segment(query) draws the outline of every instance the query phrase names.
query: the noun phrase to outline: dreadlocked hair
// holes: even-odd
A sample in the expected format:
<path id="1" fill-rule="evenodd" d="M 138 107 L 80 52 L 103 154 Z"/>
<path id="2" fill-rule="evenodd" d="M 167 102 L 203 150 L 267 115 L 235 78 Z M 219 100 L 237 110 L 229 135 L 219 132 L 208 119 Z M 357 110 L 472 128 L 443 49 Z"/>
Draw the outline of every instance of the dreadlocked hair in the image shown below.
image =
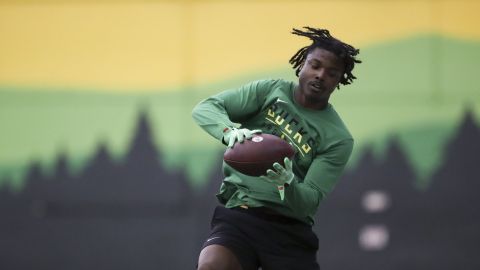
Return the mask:
<path id="1" fill-rule="evenodd" d="M 302 48 L 288 61 L 296 71 L 295 73 L 298 77 L 301 69 L 309 53 L 316 48 L 321 48 L 332 52 L 344 62 L 344 73 L 340 81 L 341 84 L 346 85 L 351 84 L 356 77 L 351 73 L 356 63 L 361 63 L 361 61 L 355 58 L 359 54 L 359 50 L 350 45 L 343 42 L 330 35 L 329 31 L 325 29 L 318 29 L 310 27 L 304 27 L 305 31 L 293 28 L 292 34 L 306 37 L 312 40 L 312 44 Z"/>

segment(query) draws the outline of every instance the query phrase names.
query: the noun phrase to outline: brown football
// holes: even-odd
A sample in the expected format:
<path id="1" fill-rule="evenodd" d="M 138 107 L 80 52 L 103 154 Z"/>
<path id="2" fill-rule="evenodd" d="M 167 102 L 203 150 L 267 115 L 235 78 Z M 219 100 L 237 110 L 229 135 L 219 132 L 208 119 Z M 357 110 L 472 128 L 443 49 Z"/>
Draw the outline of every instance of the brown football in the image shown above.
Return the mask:
<path id="1" fill-rule="evenodd" d="M 292 159 L 295 153 L 294 148 L 288 143 L 282 139 L 274 135 L 268 134 L 257 134 L 241 143 L 236 142 L 233 148 L 227 148 L 224 154 L 224 161 L 238 171 L 246 175 L 255 176 L 265 175 L 267 170 L 272 168 L 273 163 L 277 162 L 283 165 L 283 161 L 285 157 Z"/>

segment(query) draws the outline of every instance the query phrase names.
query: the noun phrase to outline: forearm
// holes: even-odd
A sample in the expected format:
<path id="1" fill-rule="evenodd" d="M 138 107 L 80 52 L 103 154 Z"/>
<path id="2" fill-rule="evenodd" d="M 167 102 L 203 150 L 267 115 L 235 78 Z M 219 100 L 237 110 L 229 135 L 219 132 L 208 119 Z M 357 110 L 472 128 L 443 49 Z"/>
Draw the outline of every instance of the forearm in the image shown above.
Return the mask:
<path id="1" fill-rule="evenodd" d="M 228 114 L 225 108 L 224 103 L 222 100 L 212 97 L 201 102 L 195 106 L 192 112 L 192 116 L 195 122 L 203 129 L 212 136 L 218 140 L 222 140 L 223 134 L 223 130 L 226 128 L 235 126 L 235 124 L 229 119 Z"/>
<path id="2" fill-rule="evenodd" d="M 294 180 L 289 186 L 285 188 L 285 201 L 296 209 L 303 209 L 306 213 L 311 215 L 315 213 L 319 205 L 333 189 L 341 175 L 352 150 L 353 140 L 345 140 L 338 144 L 337 146 L 326 153 L 317 157 L 312 163 L 303 181 L 296 176 Z"/>
<path id="3" fill-rule="evenodd" d="M 290 208 L 295 209 L 300 209 L 304 212 L 304 216 L 314 215 L 320 203 L 326 195 L 323 192 L 305 183 L 301 183 L 295 180 L 289 186 L 285 188 L 285 202 Z"/>

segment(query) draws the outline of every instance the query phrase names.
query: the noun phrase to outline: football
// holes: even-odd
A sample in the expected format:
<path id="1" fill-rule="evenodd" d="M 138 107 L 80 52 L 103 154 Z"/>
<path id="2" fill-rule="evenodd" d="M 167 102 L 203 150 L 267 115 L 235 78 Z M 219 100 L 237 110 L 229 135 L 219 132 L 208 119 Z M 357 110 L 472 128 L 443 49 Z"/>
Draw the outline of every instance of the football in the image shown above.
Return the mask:
<path id="1" fill-rule="evenodd" d="M 224 154 L 224 161 L 229 165 L 241 173 L 251 176 L 260 176 L 266 174 L 267 169 L 273 169 L 273 165 L 276 161 L 284 166 L 283 161 L 285 157 L 291 158 L 294 156 L 295 152 L 294 148 L 287 142 L 277 136 L 269 134 L 256 134 L 250 139 L 246 140 L 241 143 L 236 142 L 233 148 L 227 148 Z"/>

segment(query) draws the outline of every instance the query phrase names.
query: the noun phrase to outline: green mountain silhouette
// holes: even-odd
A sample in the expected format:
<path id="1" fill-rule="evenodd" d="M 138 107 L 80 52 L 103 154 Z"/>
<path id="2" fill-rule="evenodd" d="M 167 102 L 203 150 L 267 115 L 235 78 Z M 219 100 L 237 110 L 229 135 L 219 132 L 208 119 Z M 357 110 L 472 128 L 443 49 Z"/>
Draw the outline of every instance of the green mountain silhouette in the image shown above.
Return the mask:
<path id="1" fill-rule="evenodd" d="M 205 85 L 186 86 L 175 91 L 144 92 L 140 89 L 126 94 L 107 93 L 97 89 L 57 89 L 48 87 L 0 86 L 0 184 L 3 179 L 12 179 L 14 187 L 21 187 L 23 175 L 29 163 L 36 160 L 47 173 L 51 170 L 58 154 L 65 153 L 70 161 L 69 166 L 73 172 L 79 171 L 93 154 L 100 143 L 104 143 L 116 159 L 121 160 L 126 153 L 140 110 L 145 109 L 148 113 L 156 143 L 166 167 L 174 168 L 185 167 L 192 182 L 197 185 L 204 183 L 213 165 L 217 163 L 223 146 L 197 127 L 191 119 L 190 112 L 194 105 L 202 99 L 221 90 L 234 87 L 254 79 L 275 78 L 295 79 L 293 72 L 288 65 L 286 56 L 285 64 L 280 68 L 268 68 Z M 389 137 L 395 136 L 399 139 L 415 169 L 421 185 L 427 184 L 430 174 L 440 164 L 445 143 L 452 135 L 465 111 L 470 110 L 476 113 L 480 107 L 480 92 L 474 80 L 477 72 L 474 65 L 480 61 L 480 42 L 451 39 L 444 37 L 429 35 L 393 41 L 361 49 L 360 58 L 364 61 L 354 72 L 359 79 L 351 86 L 343 87 L 332 96 L 332 102 L 349 127 L 357 142 L 350 166 L 355 166 L 356 158 L 366 146 L 373 146 L 380 159 Z"/>

